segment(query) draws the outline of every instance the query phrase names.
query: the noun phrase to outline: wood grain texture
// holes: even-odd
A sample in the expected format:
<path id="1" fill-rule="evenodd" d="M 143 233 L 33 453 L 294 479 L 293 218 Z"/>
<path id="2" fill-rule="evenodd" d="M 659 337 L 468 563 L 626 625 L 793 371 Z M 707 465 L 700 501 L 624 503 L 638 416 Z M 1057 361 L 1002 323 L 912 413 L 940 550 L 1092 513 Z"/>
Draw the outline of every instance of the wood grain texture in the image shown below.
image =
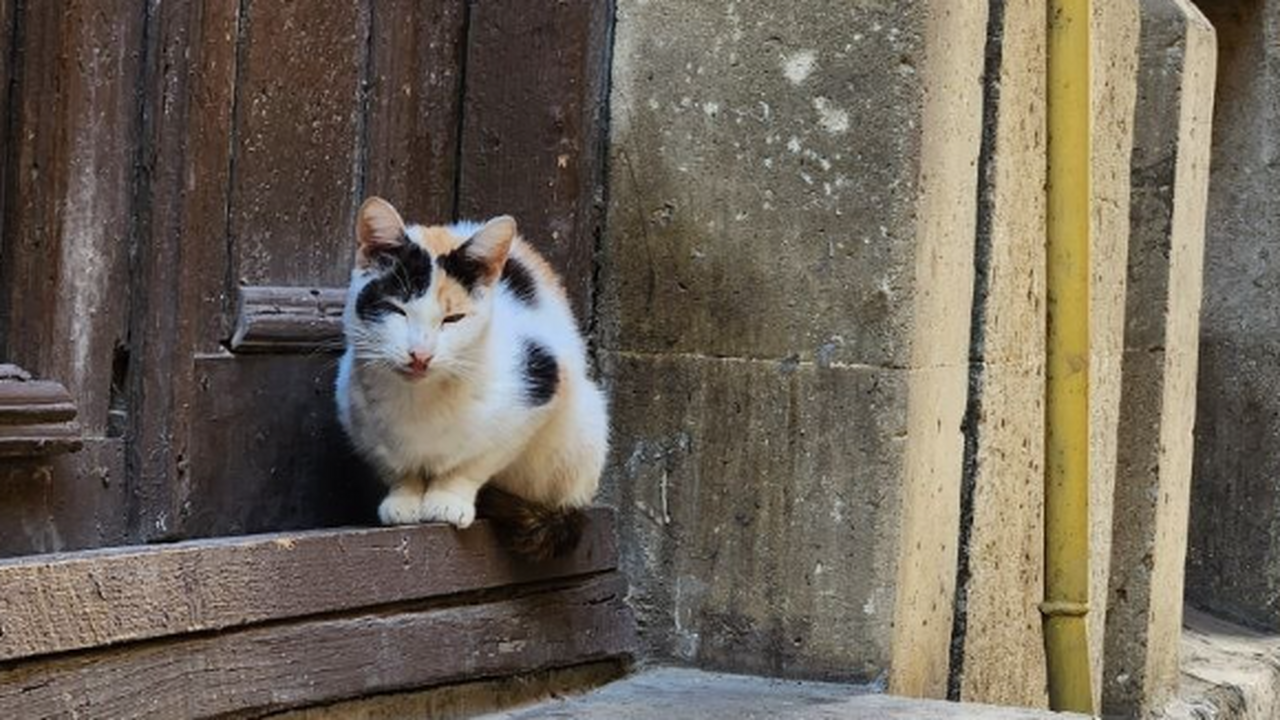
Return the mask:
<path id="1" fill-rule="evenodd" d="M 8 275 L 5 269 L 10 263 L 10 252 L 8 214 L 5 209 L 9 204 L 9 190 L 16 180 L 11 159 L 16 144 L 11 134 L 12 125 L 6 122 L 0 129 L 0 359 L 10 357 L 9 340 L 13 296 L 4 290 Z M 17 99 L 15 95 L 15 65 L 16 53 L 0 51 L 0 118 L 11 118 L 11 111 Z M 15 21 L 18 0 L 0 0 L 0 47 L 8 49 L 17 46 L 17 25 Z"/>
<path id="2" fill-rule="evenodd" d="M 265 715 L 261 720 L 397 720 L 411 718 L 480 718 L 489 713 L 583 693 L 625 677 L 631 668 L 627 658 L 615 658 L 568 667 L 521 673 L 513 676 L 471 680 L 407 692 L 382 694 Z"/>
<path id="3" fill-rule="evenodd" d="M 134 333 L 138 340 L 133 435 L 136 539 L 164 539 L 348 523 L 367 519 L 378 487 L 349 455 L 334 422 L 331 395 L 333 359 L 313 352 L 339 344 L 338 307 L 325 290 L 319 306 L 285 302 L 280 313 L 256 301 L 252 283 L 345 286 L 352 258 L 353 209 L 365 185 L 428 215 L 452 210 L 464 7 L 460 0 L 376 3 L 344 0 L 318 14 L 297 3 L 272 0 L 231 3 L 179 0 L 158 6 L 157 75 L 148 93 L 154 121 L 155 162 L 152 205 Z M 236 352 L 293 353 L 292 358 L 251 358 L 235 364 L 224 352 L 226 343 Z"/>
<path id="4" fill-rule="evenodd" d="M 547 563 L 527 564 L 501 550 L 486 520 L 461 533 L 445 525 L 293 533 L 188 542 L 166 546 L 122 548 L 0 562 L 0 661 L 262 622 L 423 599 L 514 584 L 601 572 L 617 567 L 612 511 L 593 510 L 582 542 L 573 554 Z"/>
<path id="5" fill-rule="evenodd" d="M 466 0 L 379 0 L 371 4 L 372 12 L 367 164 L 363 196 L 379 195 L 393 202 L 412 223 L 437 224 L 451 221 L 454 207 L 462 71 L 461 62 L 465 47 Z M 354 243 L 353 233 L 347 232 L 347 241 Z"/>
<path id="6" fill-rule="evenodd" d="M 14 425 L 0 426 L 0 459 L 22 459 L 43 458 L 78 451 L 84 445 L 78 426 L 73 423 L 52 423 L 36 425 Z"/>
<path id="7" fill-rule="evenodd" d="M 125 647 L 12 666 L 0 676 L 0 718 L 202 718 L 229 713 L 261 713 L 382 692 L 410 689 L 477 677 L 494 677 L 627 655 L 635 633 L 624 600 L 626 585 L 621 576 L 613 572 L 560 588 L 478 605 L 369 614 L 265 626 Z"/>
<path id="8" fill-rule="evenodd" d="M 246 287 L 240 288 L 240 306 L 236 328 L 229 345 L 233 353 L 279 353 L 328 351 L 336 352 L 341 350 L 343 337 L 342 316 L 347 290 L 339 288 Z"/>
<path id="9" fill-rule="evenodd" d="M 368 23 L 368 8 L 359 0 L 328 0 L 322 13 L 306 3 L 277 0 L 255 0 L 246 4 L 245 26 L 241 28 L 234 143 L 229 227 L 234 253 L 233 277 L 242 285 L 345 285 L 353 256 L 351 235 L 358 201 Z"/>
<path id="10" fill-rule="evenodd" d="M 463 218 L 483 218 L 505 213 L 515 216 L 525 237 L 547 256 L 564 277 L 580 321 L 589 317 L 595 241 L 602 224 L 609 41 L 613 4 L 608 0 L 564 0 L 538 3 L 473 2 L 470 13 L 458 213 Z"/>
<path id="11" fill-rule="evenodd" d="M 187 466 L 180 504 L 169 520 L 183 537 L 205 537 L 296 529 L 376 524 L 375 511 L 385 489 L 381 481 L 352 451 L 338 423 L 333 391 L 338 359 L 330 353 L 298 355 L 214 355 L 195 358 L 195 392 L 190 409 L 193 431 L 185 455 Z"/>
<path id="12" fill-rule="evenodd" d="M 0 326 L 4 359 L 18 361 L 41 378 L 55 379 L 67 388 L 78 409 L 78 419 L 0 427 L 1 483 L 6 493 L 0 507 L 0 555 L 82 546 L 119 538 L 109 516 L 124 517 L 119 507 L 100 515 L 110 505 L 109 490 L 85 481 L 118 454 L 119 440 L 109 437 L 115 360 L 127 337 L 127 283 L 140 126 L 136 90 L 142 74 L 141 54 L 145 6 L 125 0 L 72 0 L 56 3 L 3 3 L 5 116 L 3 233 L 0 245 Z M 76 455 L 58 455 L 82 447 Z"/>
<path id="13" fill-rule="evenodd" d="M 127 0 L 68 0 L 56 3 L 20 3 L 20 12 L 8 142 L 4 216 L 3 260 L 0 264 L 0 287 L 6 295 L 6 357 L 40 377 L 62 382 L 76 398 L 87 436 L 106 436 L 114 353 L 126 339 L 127 294 L 118 290 L 126 286 L 133 213 L 134 167 L 140 134 L 135 92 L 141 76 L 141 40 L 146 11 L 141 4 Z"/>
<path id="14" fill-rule="evenodd" d="M 127 509 L 130 498 L 125 480 L 124 444 L 121 438 L 85 438 L 81 449 L 75 453 L 34 459 L 0 461 L 0 492 L 4 493 L 0 506 L 0 558 L 60 552 L 122 544 L 127 541 Z M 0 628 L 7 625 L 0 602 Z"/>
<path id="15" fill-rule="evenodd" d="M 24 459 L 45 458 L 79 450 L 82 446 L 81 429 L 75 421 L 77 408 L 70 395 L 59 382 L 34 380 L 27 371 L 10 364 L 0 365 L 0 459 Z"/>
<path id="16" fill-rule="evenodd" d="M 77 408 L 66 388 L 57 382 L 36 380 L 0 379 L 0 425 L 18 425 L 68 421 L 76 418 Z"/>
<path id="17" fill-rule="evenodd" d="M 221 350 L 221 342 L 229 337 L 234 300 L 228 288 L 229 260 L 227 214 L 232 156 L 231 129 L 235 99 L 239 3 L 204 0 L 180 0 L 156 4 L 151 54 L 155 64 L 144 92 L 151 121 L 148 134 L 150 203 L 139 206 L 141 230 L 132 283 L 131 366 L 127 380 L 129 477 L 121 481 L 129 486 L 128 522 L 133 540 L 169 539 L 181 531 L 178 523 L 189 484 L 190 407 L 197 389 L 193 353 Z"/>

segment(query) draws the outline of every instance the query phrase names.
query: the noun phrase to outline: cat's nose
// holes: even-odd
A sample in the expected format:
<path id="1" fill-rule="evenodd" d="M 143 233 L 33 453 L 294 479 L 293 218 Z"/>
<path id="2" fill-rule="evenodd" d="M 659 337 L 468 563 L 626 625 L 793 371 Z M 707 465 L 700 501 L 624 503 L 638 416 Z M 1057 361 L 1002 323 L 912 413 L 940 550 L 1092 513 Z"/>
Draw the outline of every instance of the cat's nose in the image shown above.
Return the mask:
<path id="1" fill-rule="evenodd" d="M 416 373 L 425 372 L 431 363 L 432 356 L 425 352 L 413 350 L 409 352 L 409 367 Z"/>

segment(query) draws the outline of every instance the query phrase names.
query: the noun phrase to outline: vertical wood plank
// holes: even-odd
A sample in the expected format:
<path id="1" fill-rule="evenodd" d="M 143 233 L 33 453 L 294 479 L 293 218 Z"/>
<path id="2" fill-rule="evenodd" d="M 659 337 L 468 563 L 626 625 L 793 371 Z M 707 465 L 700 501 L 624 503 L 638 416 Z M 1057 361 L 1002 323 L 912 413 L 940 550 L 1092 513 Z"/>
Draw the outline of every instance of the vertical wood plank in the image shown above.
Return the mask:
<path id="1" fill-rule="evenodd" d="M 0 329 L 7 358 L 68 385 L 76 396 L 94 460 L 63 459 L 27 496 L 48 496 L 10 519 L 16 524 L 76 497 L 72 486 L 106 467 L 111 483 L 67 518 L 112 515 L 94 510 L 127 502 L 131 538 L 141 540 L 348 521 L 355 517 L 339 483 L 361 473 L 345 464 L 331 422 L 327 356 L 224 363 L 238 284 L 342 286 L 348 277 L 353 212 L 363 194 L 386 194 L 421 222 L 514 211 L 528 234 L 563 271 L 582 318 L 587 316 L 595 236 L 599 230 L 607 44 L 612 3 L 577 0 L 528 6 L 447 0 L 340 0 L 322 12 L 288 0 L 27 3 L 17 22 L 7 22 L 16 0 L 0 0 L 0 35 L 18 26 L 11 137 L 6 137 L 0 264 Z M 278 453 L 237 454 L 240 443 L 281 449 Z M 245 477 L 253 492 L 234 502 L 236 483 Z M 101 538 L 118 537 L 122 525 L 95 531 Z"/>
<path id="2" fill-rule="evenodd" d="M 450 222 L 455 202 L 455 183 L 461 90 L 461 61 L 465 46 L 466 0 L 380 0 L 372 5 L 371 54 L 371 81 L 368 114 L 368 168 L 362 195 L 381 195 L 397 205 L 413 221 L 424 223 Z M 349 228 L 341 228 L 350 238 Z"/>
<path id="3" fill-rule="evenodd" d="M 9 355 L 9 331 L 12 296 L 6 292 L 10 251 L 8 240 L 8 191 L 14 180 L 10 156 L 14 153 L 15 139 L 11 134 L 10 109 L 15 101 L 14 60 L 16 56 L 15 47 L 17 42 L 15 17 L 17 0 L 0 0 L 0 157 L 0 362 Z"/>
<path id="4" fill-rule="evenodd" d="M 154 21 L 153 69 L 145 90 L 150 123 L 148 167 L 150 183 L 148 201 L 139 205 L 142 225 L 133 281 L 132 366 L 129 381 L 129 445 L 130 522 L 134 539 L 163 538 L 177 533 L 190 506 L 184 502 L 189 489 L 191 412 L 196 385 L 193 357 L 194 352 L 215 351 L 229 332 L 232 303 L 228 285 L 227 209 L 232 155 L 232 129 L 240 22 L 238 3 L 219 0 L 176 0 L 160 4 Z"/>
<path id="5" fill-rule="evenodd" d="M 461 156 L 458 215 L 474 219 L 508 212 L 517 218 L 524 235 L 550 259 L 563 276 L 580 320 L 589 317 L 594 245 L 601 223 L 609 38 L 613 3 L 606 0 L 565 0 L 541 3 L 472 2 L 470 13 Z"/>
<path id="6" fill-rule="evenodd" d="M 367 7 L 359 0 L 329 0 L 320 12 L 311 4 L 282 0 L 248 0 L 242 32 L 230 214 L 236 283 L 260 285 L 342 285 L 346 282 L 352 255 L 349 245 L 359 187 L 368 24 Z"/>

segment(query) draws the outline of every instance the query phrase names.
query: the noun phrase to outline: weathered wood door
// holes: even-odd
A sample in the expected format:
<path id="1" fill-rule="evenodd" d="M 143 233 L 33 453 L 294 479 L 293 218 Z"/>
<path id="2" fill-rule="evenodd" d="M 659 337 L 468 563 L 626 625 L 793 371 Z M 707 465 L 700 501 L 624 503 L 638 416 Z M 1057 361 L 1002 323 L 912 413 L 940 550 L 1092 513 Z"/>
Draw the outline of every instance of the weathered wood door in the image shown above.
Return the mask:
<path id="1" fill-rule="evenodd" d="M 336 359 L 332 299 L 350 272 L 353 214 L 365 195 L 383 194 L 416 220 L 436 222 L 510 212 L 565 273 L 582 318 L 589 317 L 592 252 L 599 229 L 610 3 L 605 0 L 176 0 L 157 3 L 128 0 L 0 1 L 4 119 L 0 269 L 0 359 L 65 384 L 78 407 L 85 447 L 51 462 L 0 463 L 0 555 L 157 540 L 371 521 L 379 487 L 350 456 L 331 411 L 331 382 Z M 238 323 L 249 331 L 232 342 Z"/>

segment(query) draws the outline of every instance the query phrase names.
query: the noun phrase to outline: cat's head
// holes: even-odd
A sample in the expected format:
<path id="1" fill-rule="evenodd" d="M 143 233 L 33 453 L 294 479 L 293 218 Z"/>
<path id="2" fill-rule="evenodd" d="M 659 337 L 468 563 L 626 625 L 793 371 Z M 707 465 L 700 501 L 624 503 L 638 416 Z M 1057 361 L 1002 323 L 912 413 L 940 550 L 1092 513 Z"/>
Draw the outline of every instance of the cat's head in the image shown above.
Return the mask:
<path id="1" fill-rule="evenodd" d="M 431 226 L 406 225 L 394 207 L 376 196 L 366 201 L 359 210 L 356 226 L 357 251 L 350 294 L 344 318 L 347 341 L 359 361 L 393 370 L 410 381 L 432 376 L 465 376 L 478 370 L 474 350 L 488 329 L 496 288 L 517 230 L 515 220 L 505 215 L 478 226 Z"/>

